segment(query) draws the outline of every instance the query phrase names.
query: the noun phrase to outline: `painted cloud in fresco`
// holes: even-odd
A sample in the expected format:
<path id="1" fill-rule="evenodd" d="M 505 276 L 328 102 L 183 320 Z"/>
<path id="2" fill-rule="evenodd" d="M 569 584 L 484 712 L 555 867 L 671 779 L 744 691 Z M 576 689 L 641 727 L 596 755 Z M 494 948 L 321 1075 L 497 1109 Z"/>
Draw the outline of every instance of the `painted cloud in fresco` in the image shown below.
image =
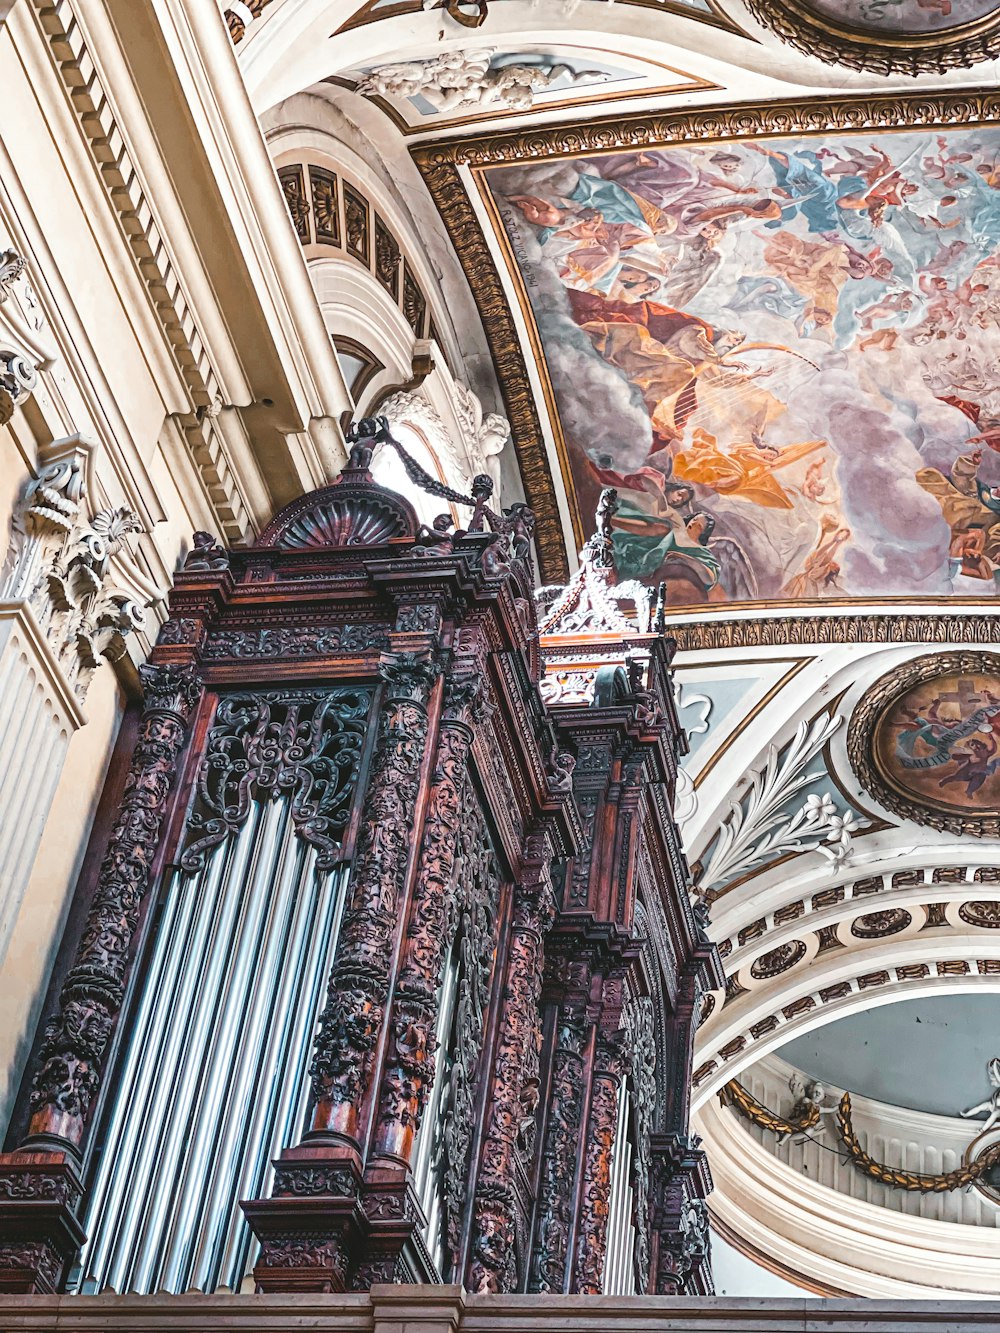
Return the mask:
<path id="1" fill-rule="evenodd" d="M 996 595 L 1000 579 L 1000 130 L 798 138 L 596 155 L 571 161 L 492 169 L 487 176 L 537 323 L 566 441 L 571 479 L 584 512 L 604 484 L 619 487 L 615 540 L 622 576 L 665 582 L 671 605 L 764 598 L 783 601 L 866 595 Z"/>
<path id="2" fill-rule="evenodd" d="M 845 27 L 855 27 L 881 33 L 932 34 L 979 20 L 995 12 L 997 0 L 808 0 L 816 13 Z"/>

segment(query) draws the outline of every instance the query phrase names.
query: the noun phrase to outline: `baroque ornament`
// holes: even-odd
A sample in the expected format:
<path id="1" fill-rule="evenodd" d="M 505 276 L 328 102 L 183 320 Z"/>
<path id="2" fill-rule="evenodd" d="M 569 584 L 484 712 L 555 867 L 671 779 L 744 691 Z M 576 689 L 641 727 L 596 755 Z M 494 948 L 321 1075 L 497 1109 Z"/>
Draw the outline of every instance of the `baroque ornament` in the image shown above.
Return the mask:
<path id="1" fill-rule="evenodd" d="M 125 991 L 134 935 L 150 882 L 150 873 L 188 725 L 202 688 L 193 670 L 146 666 L 139 668 L 146 696 L 138 738 L 131 760 L 119 811 L 98 876 L 97 885 L 77 950 L 61 990 L 58 1010 L 46 1027 L 31 1091 L 31 1134 L 60 1138 L 79 1146 L 91 1104 L 99 1086 L 108 1045 Z"/>
<path id="2" fill-rule="evenodd" d="M 801 721 L 791 742 L 780 750 L 769 745 L 764 768 L 750 772 L 750 790 L 732 802 L 700 876 L 700 892 L 715 892 L 742 874 L 792 853 L 817 851 L 834 867 L 842 866 L 850 858 L 853 835 L 866 825 L 849 808 L 840 814 L 830 795 L 810 793 L 796 808 L 794 797 L 823 778 L 823 771 L 807 771 L 811 762 L 817 757 L 842 723 L 840 715 L 823 714 L 812 722 Z"/>
<path id="3" fill-rule="evenodd" d="M 805 54 L 828 63 L 883 74 L 939 73 L 996 58 L 1000 53 L 1000 17 L 990 0 L 942 0 L 935 5 L 895 0 L 746 0 L 750 14 L 789 44 Z"/>
<path id="4" fill-rule="evenodd" d="M 847 739 L 848 756 L 865 790 L 894 814 L 952 833 L 1000 838 L 1000 656 L 977 652 L 929 654 L 910 661 L 879 678 L 862 697 L 852 717 Z"/>
<path id="5" fill-rule="evenodd" d="M 477 931 L 470 927 L 489 909 L 488 852 L 480 843 L 485 837 L 478 805 L 467 775 L 469 754 L 474 735 L 472 724 L 480 708 L 481 680 L 470 676 L 447 680 L 437 756 L 423 832 L 419 865 L 390 1020 L 394 1046 L 384 1078 L 377 1143 L 379 1150 L 408 1159 L 434 1077 L 435 1031 L 440 983 L 446 958 L 464 919 L 467 973 L 481 956 Z"/>
<path id="6" fill-rule="evenodd" d="M 423 654 L 398 654 L 384 657 L 379 669 L 384 685 L 379 718 L 379 738 L 366 795 L 364 817 L 356 851 L 351 893 L 330 978 L 325 1006 L 320 1017 L 311 1070 L 315 1129 L 338 1128 L 351 1137 L 355 1136 L 361 1099 L 367 1088 L 387 1000 L 397 915 L 410 855 L 410 842 L 428 726 L 427 704 L 439 667 Z"/>
<path id="7" fill-rule="evenodd" d="M 486 48 L 475 51 L 448 50 L 433 59 L 388 65 L 371 70 L 356 84 L 356 92 L 366 96 L 388 96 L 398 98 L 421 98 L 443 115 L 472 107 L 487 109 L 492 107 L 522 111 L 530 110 L 538 93 L 546 91 L 559 81 L 565 86 L 605 82 L 609 76 L 601 70 L 574 70 L 571 66 L 553 61 L 536 64 L 494 64 L 495 48 Z"/>
<path id="8" fill-rule="evenodd" d="M 146 626 L 145 608 L 110 582 L 112 559 L 127 552 L 126 536 L 143 530 L 132 510 L 122 507 L 98 511 L 88 522 L 84 514 L 86 487 L 84 450 L 78 448 L 47 464 L 25 488 L 15 511 L 0 595 L 6 600 L 23 600 L 31 607 L 39 626 L 51 644 L 65 676 L 82 703 L 102 655 L 114 661 L 126 653 L 125 635 Z"/>
<path id="9" fill-rule="evenodd" d="M 195 806 L 186 824 L 186 845 L 180 865 L 189 872 L 203 867 L 207 853 L 243 826 L 255 803 L 285 796 L 290 799 L 292 821 L 298 835 L 317 849 L 317 870 L 326 872 L 337 862 L 341 838 L 349 820 L 371 700 L 370 692 L 352 687 L 305 691 L 278 691 L 227 695 L 220 700 L 197 776 Z"/>
<path id="10" fill-rule="evenodd" d="M 472 1251 L 469 1285 L 474 1292 L 512 1291 L 518 1276 L 515 1263 L 516 1203 L 513 1183 L 515 1163 L 524 1135 L 524 1121 L 537 1110 L 537 1073 L 540 1042 L 540 1006 L 544 940 L 556 916 L 550 879 L 551 847 L 547 835 L 530 834 L 525 844 L 525 867 L 514 888 L 513 919 L 505 983 L 505 1003 L 502 1009 L 496 1051 L 493 1083 L 473 1210 Z"/>

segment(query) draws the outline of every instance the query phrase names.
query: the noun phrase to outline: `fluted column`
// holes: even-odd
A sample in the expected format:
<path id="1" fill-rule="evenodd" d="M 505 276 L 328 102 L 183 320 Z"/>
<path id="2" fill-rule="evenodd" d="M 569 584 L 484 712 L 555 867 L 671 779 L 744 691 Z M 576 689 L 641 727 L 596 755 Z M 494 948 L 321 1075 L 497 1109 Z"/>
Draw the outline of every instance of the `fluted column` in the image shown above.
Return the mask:
<path id="1" fill-rule="evenodd" d="M 515 890 L 509 955 L 503 989 L 504 1002 L 494 1064 L 494 1080 L 474 1201 L 469 1288 L 480 1293 L 512 1291 L 516 1283 L 514 1169 L 519 1131 L 527 1115 L 533 1115 L 537 1105 L 537 1071 L 540 1040 L 540 1001 L 545 938 L 555 913 L 550 877 L 552 851 L 547 834 L 534 834 L 527 841 L 524 866 Z"/>
<path id="2" fill-rule="evenodd" d="M 51 1290 L 81 1237 L 75 1220 L 66 1216 L 80 1192 L 72 1169 L 101 1079 L 111 1037 L 124 995 L 133 939 L 150 882 L 150 874 L 188 726 L 202 687 L 192 670 L 147 666 L 140 669 L 146 700 L 119 812 L 99 871 L 96 889 L 77 950 L 60 994 L 59 1007 L 46 1028 L 31 1092 L 32 1113 L 28 1137 L 17 1153 L 0 1155 L 0 1290 Z M 38 1210 L 32 1199 L 58 1201 L 61 1211 L 49 1219 L 33 1241 L 30 1255 L 19 1245 Z M 20 1274 L 5 1282 L 4 1271 Z"/>

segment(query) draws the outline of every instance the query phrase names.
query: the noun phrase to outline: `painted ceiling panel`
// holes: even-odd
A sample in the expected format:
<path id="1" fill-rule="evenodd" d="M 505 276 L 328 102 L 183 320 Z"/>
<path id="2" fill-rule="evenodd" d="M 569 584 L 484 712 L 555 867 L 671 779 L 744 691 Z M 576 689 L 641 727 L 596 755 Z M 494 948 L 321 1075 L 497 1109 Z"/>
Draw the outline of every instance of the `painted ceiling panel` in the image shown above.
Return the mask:
<path id="1" fill-rule="evenodd" d="M 810 7 L 818 14 L 841 24 L 881 33 L 928 34 L 953 29 L 989 16 L 996 10 L 995 0 L 809 0 Z"/>
<path id="2" fill-rule="evenodd" d="M 787 602 L 874 595 L 995 595 L 1000 562 L 1000 383 L 993 354 L 1000 315 L 1000 134 L 991 126 L 944 131 L 843 133 L 650 148 L 493 168 L 484 173 L 553 394 L 564 479 L 579 510 L 588 512 L 603 485 L 617 485 L 621 495 L 615 539 L 620 573 L 666 583 L 671 606 L 756 600 Z"/>

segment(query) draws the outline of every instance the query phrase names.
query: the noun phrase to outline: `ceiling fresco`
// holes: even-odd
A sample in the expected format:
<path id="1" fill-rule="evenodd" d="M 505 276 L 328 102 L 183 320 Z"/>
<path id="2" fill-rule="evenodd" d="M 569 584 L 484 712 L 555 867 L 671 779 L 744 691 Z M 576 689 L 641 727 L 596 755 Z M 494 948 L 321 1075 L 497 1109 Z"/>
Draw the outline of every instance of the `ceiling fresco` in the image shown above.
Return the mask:
<path id="1" fill-rule="evenodd" d="M 996 10 L 995 0 L 808 0 L 809 5 L 818 15 L 843 25 L 885 34 L 930 34 L 955 28 L 991 16 Z"/>
<path id="2" fill-rule="evenodd" d="M 995 357 L 1000 305 L 1000 132 L 988 127 L 938 131 L 828 134 L 645 149 L 490 168 L 483 175 L 551 388 L 564 476 L 578 511 L 590 511 L 602 485 L 620 489 L 615 540 L 620 575 L 665 582 L 671 606 L 755 600 L 794 602 L 866 596 L 995 596 L 1000 580 L 1000 376 Z"/>
<path id="3" fill-rule="evenodd" d="M 984 653 L 939 653 L 912 660 L 885 675 L 864 694 L 851 720 L 847 751 L 863 786 L 888 809 L 920 823 L 959 833 L 1000 837 L 1000 656 Z"/>

